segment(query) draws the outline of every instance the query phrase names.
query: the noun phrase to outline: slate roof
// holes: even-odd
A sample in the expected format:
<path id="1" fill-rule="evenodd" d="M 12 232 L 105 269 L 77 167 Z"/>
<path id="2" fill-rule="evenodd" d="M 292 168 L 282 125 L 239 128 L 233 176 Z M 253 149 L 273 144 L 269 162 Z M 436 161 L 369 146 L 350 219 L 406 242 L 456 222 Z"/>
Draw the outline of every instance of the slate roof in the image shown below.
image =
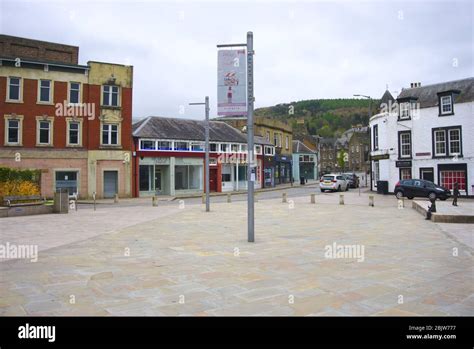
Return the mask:
<path id="1" fill-rule="evenodd" d="M 180 118 L 171 118 L 155 116 L 150 116 L 133 124 L 132 128 L 134 137 L 144 138 L 167 139 L 198 141 L 204 141 L 205 137 L 205 121 L 201 120 L 197 120 Z M 210 127 L 209 137 L 210 135 L 210 141 L 245 143 L 247 142 L 247 135 L 224 122 L 211 120 L 209 123 Z M 260 137 L 255 137 L 256 144 L 272 144 Z"/>
<path id="2" fill-rule="evenodd" d="M 420 103 L 420 108 L 425 108 L 438 106 L 438 96 L 437 94 L 441 92 L 454 91 L 458 90 L 460 94 L 454 94 L 454 103 L 461 103 L 470 102 L 474 101 L 474 76 L 469 78 L 446 82 L 412 88 L 403 89 L 397 99 L 412 97 L 417 98 L 417 102 Z"/>
<path id="3" fill-rule="evenodd" d="M 395 100 L 395 99 L 392 95 L 387 89 L 381 98 L 379 106 L 381 108 L 383 104 L 387 105 L 387 107 L 390 103 L 391 100 L 392 104 Z"/>
<path id="4" fill-rule="evenodd" d="M 298 140 L 293 140 L 293 153 L 315 153 L 314 151 L 309 148 L 302 142 Z"/>

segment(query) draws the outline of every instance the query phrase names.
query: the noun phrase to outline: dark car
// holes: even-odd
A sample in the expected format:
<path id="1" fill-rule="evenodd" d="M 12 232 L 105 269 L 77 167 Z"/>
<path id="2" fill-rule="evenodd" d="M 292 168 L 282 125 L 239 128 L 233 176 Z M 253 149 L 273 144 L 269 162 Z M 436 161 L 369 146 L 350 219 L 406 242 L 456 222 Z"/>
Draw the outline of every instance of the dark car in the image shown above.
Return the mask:
<path id="1" fill-rule="evenodd" d="M 451 196 L 451 191 L 430 181 L 419 179 L 408 179 L 406 180 L 400 180 L 395 186 L 394 192 L 397 198 L 407 197 L 409 199 L 416 197 L 427 197 L 431 199 L 439 198 L 441 200 L 445 200 Z"/>
<path id="2" fill-rule="evenodd" d="M 359 178 L 356 174 L 352 173 L 344 173 L 344 175 L 346 178 L 349 184 L 349 187 L 352 188 L 358 188 L 359 186 Z"/>

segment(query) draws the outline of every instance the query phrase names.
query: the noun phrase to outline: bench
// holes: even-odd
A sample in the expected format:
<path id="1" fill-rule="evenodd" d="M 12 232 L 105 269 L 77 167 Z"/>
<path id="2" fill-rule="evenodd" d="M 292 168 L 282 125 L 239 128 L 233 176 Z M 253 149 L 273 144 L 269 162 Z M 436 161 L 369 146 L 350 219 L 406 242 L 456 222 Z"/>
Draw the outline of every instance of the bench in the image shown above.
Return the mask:
<path id="1" fill-rule="evenodd" d="M 31 195 L 29 196 L 7 196 L 3 197 L 3 200 L 6 205 L 6 206 L 11 207 L 22 206 L 35 205 L 39 205 L 43 204 L 45 200 L 39 195 Z"/>

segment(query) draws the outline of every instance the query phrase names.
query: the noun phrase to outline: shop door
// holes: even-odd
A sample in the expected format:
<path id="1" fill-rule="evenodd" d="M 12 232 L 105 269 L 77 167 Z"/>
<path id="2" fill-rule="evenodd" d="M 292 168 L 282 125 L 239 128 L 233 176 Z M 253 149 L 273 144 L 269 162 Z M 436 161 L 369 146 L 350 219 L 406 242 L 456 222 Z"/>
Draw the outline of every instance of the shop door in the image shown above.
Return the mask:
<path id="1" fill-rule="evenodd" d="M 211 168 L 209 172 L 210 173 L 209 180 L 209 190 L 215 192 L 217 191 L 217 169 L 213 169 Z"/>
<path id="2" fill-rule="evenodd" d="M 421 179 L 427 180 L 433 182 L 434 182 L 434 172 L 433 168 L 423 168 L 421 169 L 420 170 L 420 175 Z"/>
<path id="3" fill-rule="evenodd" d="M 118 192 L 118 171 L 104 171 L 104 198 L 113 198 Z"/>
<path id="4" fill-rule="evenodd" d="M 155 168 L 155 190 L 156 194 L 162 194 L 162 176 L 161 169 L 156 167 Z"/>

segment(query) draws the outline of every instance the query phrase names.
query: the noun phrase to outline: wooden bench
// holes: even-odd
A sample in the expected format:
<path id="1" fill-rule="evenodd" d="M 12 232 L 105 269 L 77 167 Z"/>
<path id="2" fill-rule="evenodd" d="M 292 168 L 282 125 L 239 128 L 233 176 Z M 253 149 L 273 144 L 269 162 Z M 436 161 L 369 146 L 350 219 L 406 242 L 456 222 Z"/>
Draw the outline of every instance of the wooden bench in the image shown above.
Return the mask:
<path id="1" fill-rule="evenodd" d="M 7 196 L 3 197 L 3 200 L 6 205 L 6 206 L 11 207 L 21 206 L 36 205 L 40 205 L 44 203 L 44 198 L 38 195 L 31 195 L 29 196 Z"/>

